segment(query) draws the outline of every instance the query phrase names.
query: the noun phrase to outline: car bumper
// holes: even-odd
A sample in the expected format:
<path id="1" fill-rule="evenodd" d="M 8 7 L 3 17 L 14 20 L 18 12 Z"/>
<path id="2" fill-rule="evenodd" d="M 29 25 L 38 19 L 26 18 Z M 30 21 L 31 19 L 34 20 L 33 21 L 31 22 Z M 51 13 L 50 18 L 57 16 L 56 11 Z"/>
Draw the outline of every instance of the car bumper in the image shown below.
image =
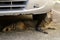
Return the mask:
<path id="1" fill-rule="evenodd" d="M 0 16 L 7 15 L 18 15 L 22 14 L 20 15 L 27 14 L 40 14 L 47 13 L 43 10 L 42 12 L 41 8 L 35 8 L 33 9 L 29 9 L 25 10 L 27 9 L 21 10 L 15 10 L 7 11 L 9 10 L 5 11 L 0 11 Z"/>

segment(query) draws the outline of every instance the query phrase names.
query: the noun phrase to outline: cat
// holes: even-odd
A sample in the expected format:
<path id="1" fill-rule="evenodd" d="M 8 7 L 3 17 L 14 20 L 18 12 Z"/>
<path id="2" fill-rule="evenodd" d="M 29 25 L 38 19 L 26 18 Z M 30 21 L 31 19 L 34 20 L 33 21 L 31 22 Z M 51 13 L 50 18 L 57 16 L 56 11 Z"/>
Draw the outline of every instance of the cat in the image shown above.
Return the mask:
<path id="1" fill-rule="evenodd" d="M 44 30 L 49 29 L 56 29 L 54 28 L 46 27 L 51 21 L 52 23 L 52 17 L 51 10 L 50 12 L 42 14 L 35 14 L 31 17 L 33 17 L 33 21 L 37 21 L 37 23 L 35 27 L 34 27 L 36 31 L 42 32 L 46 34 L 47 34 L 49 33 Z M 14 23 L 4 28 L 3 29 L 4 32 L 6 32 L 14 30 L 19 30 L 20 31 L 21 30 L 22 31 L 27 29 L 28 27 L 27 28 L 28 23 L 24 23 L 24 21 L 20 21 L 16 23 Z M 30 24 L 29 25 L 30 27 Z"/>
<path id="2" fill-rule="evenodd" d="M 48 25 L 49 25 L 50 22 L 52 22 L 52 16 L 51 12 L 47 13 L 46 13 L 38 15 L 39 14 L 32 16 L 35 17 L 35 20 L 36 18 L 38 22 L 37 23 L 35 27 L 35 30 L 38 31 L 42 32 L 46 34 L 47 34 L 49 33 L 44 30 L 46 29 L 50 29 L 55 30 L 55 28 L 45 27 Z"/>
<path id="3" fill-rule="evenodd" d="M 22 31 L 26 29 L 26 24 L 25 26 L 24 22 L 20 21 L 22 22 L 13 23 L 8 26 L 7 26 L 2 29 L 3 32 L 10 32 L 15 30 Z"/>

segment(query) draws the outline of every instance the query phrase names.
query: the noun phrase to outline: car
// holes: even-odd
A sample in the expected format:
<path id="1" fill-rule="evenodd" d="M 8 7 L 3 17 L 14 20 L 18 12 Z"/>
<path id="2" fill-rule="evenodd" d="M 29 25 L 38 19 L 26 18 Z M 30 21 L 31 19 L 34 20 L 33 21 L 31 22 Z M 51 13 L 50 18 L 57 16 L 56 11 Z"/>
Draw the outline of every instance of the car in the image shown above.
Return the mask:
<path id="1" fill-rule="evenodd" d="M 54 1 L 52 0 L 0 0 L 0 16 L 5 16 L 3 17 L 8 16 L 6 17 L 11 16 L 17 16 L 22 19 L 28 19 L 37 20 L 38 21 L 35 28 L 37 31 L 41 31 L 43 30 L 39 29 L 39 25 L 46 24 L 44 22 L 48 22 L 49 21 L 49 23 L 52 19 L 51 13 L 50 13 L 52 8 L 54 4 Z M 49 20 L 47 21 L 45 20 Z M 7 17 L 7 19 L 8 19 L 8 18 Z M 16 18 L 15 17 L 15 19 L 16 19 Z M 48 19 L 46 19 L 46 18 L 47 18 Z M 45 21 L 43 21 L 43 20 L 44 20 Z"/>

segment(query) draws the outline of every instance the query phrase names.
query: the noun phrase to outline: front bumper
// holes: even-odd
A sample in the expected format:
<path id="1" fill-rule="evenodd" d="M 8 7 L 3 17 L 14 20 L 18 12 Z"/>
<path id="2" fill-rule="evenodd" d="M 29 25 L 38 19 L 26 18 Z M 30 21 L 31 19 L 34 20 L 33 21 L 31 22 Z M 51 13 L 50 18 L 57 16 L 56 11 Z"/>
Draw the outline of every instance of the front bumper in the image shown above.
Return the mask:
<path id="1" fill-rule="evenodd" d="M 41 8 L 33 8 L 35 9 L 31 9 L 25 10 L 27 9 L 21 10 L 15 10 L 7 11 L 9 10 L 5 11 L 0 11 L 0 16 L 9 15 L 18 15 L 22 14 L 20 15 L 27 14 L 39 14 L 46 13 L 47 11 L 46 12 L 43 10 L 42 12 Z"/>

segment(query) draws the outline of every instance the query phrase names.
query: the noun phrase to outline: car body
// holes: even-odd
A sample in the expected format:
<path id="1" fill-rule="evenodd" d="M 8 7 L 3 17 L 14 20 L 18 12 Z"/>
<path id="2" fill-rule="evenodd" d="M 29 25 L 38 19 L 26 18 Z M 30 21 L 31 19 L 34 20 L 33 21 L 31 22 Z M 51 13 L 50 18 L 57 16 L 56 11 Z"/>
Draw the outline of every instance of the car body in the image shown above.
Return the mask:
<path id="1" fill-rule="evenodd" d="M 53 0 L 0 0 L 0 16 L 9 15 L 14 15 L 27 14 L 40 14 L 45 13 L 50 11 L 54 3 L 53 4 Z"/>

